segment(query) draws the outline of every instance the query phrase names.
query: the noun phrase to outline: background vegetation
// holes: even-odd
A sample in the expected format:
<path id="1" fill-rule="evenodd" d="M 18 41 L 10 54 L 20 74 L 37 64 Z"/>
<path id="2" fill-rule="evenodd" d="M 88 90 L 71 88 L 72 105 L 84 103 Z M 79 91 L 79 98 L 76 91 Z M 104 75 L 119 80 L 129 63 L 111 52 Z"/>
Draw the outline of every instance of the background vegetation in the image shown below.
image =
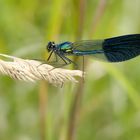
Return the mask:
<path id="1" fill-rule="evenodd" d="M 44 82 L 39 82 L 34 84 L 16 81 L 4 76 L 0 76 L 0 140 L 84 140 L 140 140 L 140 134 L 140 66 L 139 64 L 140 58 L 138 57 L 134 59 L 123 63 L 115 64 L 109 64 L 93 60 L 93 58 L 87 58 L 86 63 L 86 76 L 84 84 L 80 80 L 79 84 L 68 83 L 61 88 L 54 87 Z M 83 39 L 100 39 L 127 34 L 140 33 L 140 0 L 134 0 L 64 0 L 0 0 L 0 52 L 25 58 L 44 58 L 48 55 L 45 49 L 47 42 L 51 40 L 58 42 L 67 41 L 73 41 Z M 74 59 L 79 63 L 81 62 L 75 58 Z"/>

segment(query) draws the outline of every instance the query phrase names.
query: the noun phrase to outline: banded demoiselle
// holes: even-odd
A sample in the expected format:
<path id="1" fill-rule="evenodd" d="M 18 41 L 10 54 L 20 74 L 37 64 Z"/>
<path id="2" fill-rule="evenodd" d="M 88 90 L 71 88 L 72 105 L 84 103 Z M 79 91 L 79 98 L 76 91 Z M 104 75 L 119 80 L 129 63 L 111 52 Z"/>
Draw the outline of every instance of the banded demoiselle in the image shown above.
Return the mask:
<path id="1" fill-rule="evenodd" d="M 61 58 L 65 63 L 65 64 L 76 63 L 67 57 L 68 55 L 83 56 L 88 56 L 86 55 L 92 56 L 104 61 L 111 62 L 120 62 L 128 60 L 133 58 L 139 55 L 140 53 L 140 34 L 131 34 L 129 35 L 125 35 L 111 38 L 100 40 L 85 40 L 74 42 L 65 42 L 58 44 L 53 43 L 55 42 L 49 42 L 46 48 L 47 48 L 48 52 L 50 52 L 48 59 L 48 61 L 53 53 L 57 56 Z"/>

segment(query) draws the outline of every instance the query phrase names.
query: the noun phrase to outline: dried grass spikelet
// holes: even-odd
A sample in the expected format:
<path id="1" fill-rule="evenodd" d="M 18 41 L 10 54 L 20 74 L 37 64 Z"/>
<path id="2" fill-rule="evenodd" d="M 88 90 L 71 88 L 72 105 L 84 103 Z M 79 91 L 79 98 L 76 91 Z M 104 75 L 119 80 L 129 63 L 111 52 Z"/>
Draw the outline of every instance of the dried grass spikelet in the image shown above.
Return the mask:
<path id="1" fill-rule="evenodd" d="M 3 54 L 0 54 L 0 56 L 2 56 L 6 58 L 9 58 L 13 61 L 5 61 L 1 59 L 0 60 L 0 74 L 7 75 L 14 79 L 20 80 L 33 82 L 37 80 L 45 80 L 52 84 L 56 86 L 62 85 L 64 82 L 68 81 L 75 82 L 79 82 L 73 77 L 77 76 L 82 77 L 82 71 L 78 70 L 70 70 L 59 68 L 54 68 L 53 66 L 46 64 L 42 64 L 42 66 L 40 61 L 24 59 L 18 58 L 16 57 Z"/>

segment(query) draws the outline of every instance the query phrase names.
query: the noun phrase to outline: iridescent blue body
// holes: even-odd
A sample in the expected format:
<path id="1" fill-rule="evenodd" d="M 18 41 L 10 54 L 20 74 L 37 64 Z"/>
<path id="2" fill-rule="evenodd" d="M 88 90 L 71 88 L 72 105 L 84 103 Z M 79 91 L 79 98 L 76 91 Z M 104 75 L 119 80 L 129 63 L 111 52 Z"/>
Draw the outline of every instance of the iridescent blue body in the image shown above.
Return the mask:
<path id="1" fill-rule="evenodd" d="M 102 40 L 85 40 L 74 42 L 64 42 L 59 44 L 55 44 L 51 42 L 49 42 L 49 44 L 47 46 L 48 51 L 51 51 L 51 54 L 54 52 L 56 54 L 60 57 L 66 62 L 64 63 L 71 63 L 72 61 L 68 58 L 65 56 L 70 55 L 75 55 L 79 56 L 88 55 L 93 56 L 101 60 L 111 62 L 119 62 L 128 60 L 133 58 L 139 55 L 140 53 L 140 34 L 130 34 L 132 35 L 127 35 L 116 37 L 106 39 Z M 50 55 L 48 59 L 48 61 L 51 56 L 52 55 Z"/>

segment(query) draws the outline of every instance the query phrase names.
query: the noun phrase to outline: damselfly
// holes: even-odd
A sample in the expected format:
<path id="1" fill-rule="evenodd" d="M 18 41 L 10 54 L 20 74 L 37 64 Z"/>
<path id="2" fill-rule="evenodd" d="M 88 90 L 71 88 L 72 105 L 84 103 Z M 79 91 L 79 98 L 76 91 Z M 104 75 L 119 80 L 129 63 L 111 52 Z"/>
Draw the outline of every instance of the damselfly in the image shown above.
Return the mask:
<path id="1" fill-rule="evenodd" d="M 87 55 L 92 56 L 104 61 L 111 62 L 120 62 L 128 60 L 133 58 L 139 55 L 140 53 L 140 34 L 130 34 L 132 35 L 127 35 L 110 38 L 101 40 L 85 40 L 74 42 L 65 42 L 58 44 L 53 43 L 55 42 L 49 42 L 46 48 L 47 48 L 48 52 L 50 52 L 50 54 L 47 60 L 49 61 L 53 53 L 57 56 L 61 58 L 65 63 L 65 64 L 76 63 L 67 57 L 69 55 L 81 56 L 85 56 Z"/>

